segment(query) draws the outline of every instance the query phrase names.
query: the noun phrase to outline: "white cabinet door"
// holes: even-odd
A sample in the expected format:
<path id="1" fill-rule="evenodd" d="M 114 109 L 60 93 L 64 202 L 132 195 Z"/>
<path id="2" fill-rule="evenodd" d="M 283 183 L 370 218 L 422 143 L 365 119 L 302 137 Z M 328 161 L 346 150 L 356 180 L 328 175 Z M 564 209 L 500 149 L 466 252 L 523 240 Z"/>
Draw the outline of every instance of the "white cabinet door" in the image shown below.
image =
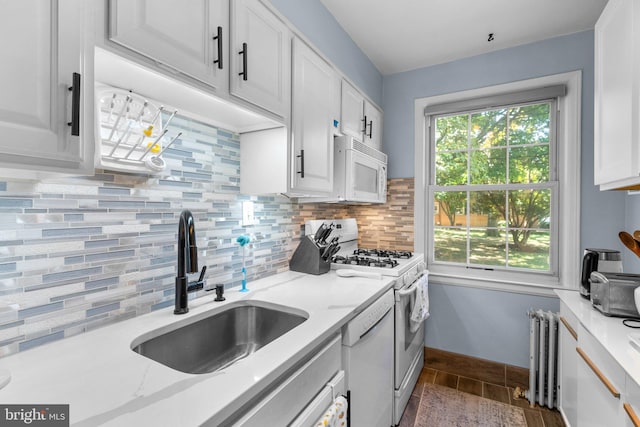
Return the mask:
<path id="1" fill-rule="evenodd" d="M 363 113 L 364 105 L 364 98 L 360 92 L 345 80 L 342 80 L 341 105 L 342 109 L 341 116 L 342 122 L 341 129 L 344 134 L 352 136 L 362 142 L 364 133 L 364 126 L 365 126 Z"/>
<path id="2" fill-rule="evenodd" d="M 187 2 L 180 0 L 111 0 L 109 5 L 110 21 L 109 36 L 111 40 L 163 64 L 224 91 L 228 91 L 228 52 L 229 16 L 227 0 L 192 0 Z"/>
<path id="3" fill-rule="evenodd" d="M 560 368 L 559 373 L 560 377 L 559 384 L 560 410 L 568 422 L 570 427 L 577 427 L 577 395 L 578 391 L 577 378 L 577 363 L 578 353 L 576 352 L 577 338 L 577 320 L 571 312 L 565 306 L 561 301 L 561 319 L 559 343 L 559 348 L 560 352 L 559 359 Z"/>
<path id="4" fill-rule="evenodd" d="M 365 100 L 364 105 L 365 131 L 364 136 L 364 143 L 371 146 L 377 150 L 381 150 L 382 140 L 382 112 L 373 105 Z"/>
<path id="5" fill-rule="evenodd" d="M 577 369 L 577 426 L 584 427 L 619 426 L 624 425 L 623 394 L 625 390 L 626 377 L 623 370 L 602 346 L 581 324 L 578 329 L 578 346 L 576 350 L 578 354 Z"/>
<path id="6" fill-rule="evenodd" d="M 291 36 L 287 26 L 280 20 L 258 0 L 232 0 L 231 5 L 231 15 L 230 90 L 232 94 L 282 117 L 289 117 L 290 101 L 290 40 Z"/>
<path id="7" fill-rule="evenodd" d="M 638 142 L 639 134 L 638 130 L 640 106 L 638 102 L 638 84 L 640 80 L 637 74 L 639 45 L 637 41 L 640 31 L 633 26 L 640 23 L 637 16 L 640 9 L 635 0 L 610 0 L 596 24 L 595 31 L 595 92 L 594 141 L 595 151 L 594 155 L 595 167 L 594 176 L 596 185 L 620 182 L 620 186 L 627 184 L 624 180 L 638 178 L 640 171 L 640 148 Z M 609 187 L 616 188 L 617 184 Z"/>
<path id="8" fill-rule="evenodd" d="M 93 171 L 93 147 L 92 126 L 93 96 L 92 51 L 91 42 L 86 39 L 88 22 L 91 16 L 88 3 L 82 0 L 46 1 L 36 0 L 4 1 L 0 6 L 0 52 L 3 64 L 0 68 L 0 162 L 5 167 L 43 171 L 72 172 L 87 173 Z M 73 73 L 79 74 L 79 84 L 73 92 L 69 90 L 73 83 Z M 73 121 L 74 127 L 67 125 Z"/>
<path id="9" fill-rule="evenodd" d="M 328 195 L 333 191 L 333 123 L 336 106 L 339 100 L 340 81 L 334 69 L 302 41 L 295 37 L 293 45 L 292 156 L 293 154 L 292 188 L 296 191 Z"/>

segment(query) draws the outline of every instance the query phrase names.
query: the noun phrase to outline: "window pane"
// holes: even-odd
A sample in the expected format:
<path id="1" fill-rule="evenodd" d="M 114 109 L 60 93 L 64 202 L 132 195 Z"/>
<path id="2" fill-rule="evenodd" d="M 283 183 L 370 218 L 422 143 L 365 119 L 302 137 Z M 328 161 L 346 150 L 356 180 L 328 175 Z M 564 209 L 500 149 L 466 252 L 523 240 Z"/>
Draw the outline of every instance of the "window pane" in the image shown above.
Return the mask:
<path id="1" fill-rule="evenodd" d="M 458 150 L 466 150 L 468 146 L 468 114 L 463 114 L 465 115 L 442 117 L 438 117 L 435 122 L 435 130 L 436 152 Z"/>
<path id="2" fill-rule="evenodd" d="M 475 264 L 501 266 L 506 266 L 506 229 L 475 229 L 470 229 L 470 264 Z"/>
<path id="3" fill-rule="evenodd" d="M 519 190 L 509 191 L 509 207 L 508 220 L 510 228 L 549 228 L 551 190 L 547 189 L 539 190 Z"/>
<path id="4" fill-rule="evenodd" d="M 497 149 L 490 149 L 477 151 L 475 150 L 471 152 L 471 164 L 470 168 L 471 178 L 471 184 L 502 184 L 506 182 L 506 149 L 501 148 Z"/>
<path id="5" fill-rule="evenodd" d="M 550 104 L 544 103 L 517 107 L 509 109 L 509 145 L 515 145 L 528 144 L 549 143 L 550 125 Z"/>
<path id="6" fill-rule="evenodd" d="M 524 268 L 543 271 L 550 271 L 550 265 L 549 261 L 550 257 L 550 233 L 546 231 L 518 230 L 511 230 L 512 234 L 517 232 L 522 235 L 526 234 L 526 244 L 515 245 L 510 243 L 509 250 L 509 258 L 508 265 L 511 267 Z M 518 240 L 523 240 L 523 237 L 519 237 Z"/>
<path id="7" fill-rule="evenodd" d="M 549 181 L 549 145 L 539 145 L 537 146 L 532 146 L 513 148 L 509 149 L 509 173 L 510 183 L 539 183 Z"/>
<path id="8" fill-rule="evenodd" d="M 496 229 L 504 229 L 506 226 L 505 216 L 506 196 L 506 191 L 498 191 L 488 192 L 474 191 L 470 193 L 470 226 L 475 227 L 491 228 Z"/>
<path id="9" fill-rule="evenodd" d="M 436 184 L 441 186 L 458 185 L 462 185 L 467 184 L 467 152 L 445 152 L 441 153 L 436 153 Z"/>
<path id="10" fill-rule="evenodd" d="M 436 192 L 434 195 L 434 225 L 447 226 L 467 226 L 466 206 L 467 204 L 467 193 L 458 191 L 459 192 L 450 191 L 452 192 Z"/>
<path id="11" fill-rule="evenodd" d="M 471 148 L 488 148 L 502 146 L 506 146 L 507 112 L 506 108 L 498 110 L 491 110 L 478 113 L 472 114 L 471 119 Z"/>
<path id="12" fill-rule="evenodd" d="M 440 261 L 466 263 L 467 242 L 466 229 L 462 228 L 444 228 L 436 227 L 434 231 L 434 250 L 435 260 Z"/>

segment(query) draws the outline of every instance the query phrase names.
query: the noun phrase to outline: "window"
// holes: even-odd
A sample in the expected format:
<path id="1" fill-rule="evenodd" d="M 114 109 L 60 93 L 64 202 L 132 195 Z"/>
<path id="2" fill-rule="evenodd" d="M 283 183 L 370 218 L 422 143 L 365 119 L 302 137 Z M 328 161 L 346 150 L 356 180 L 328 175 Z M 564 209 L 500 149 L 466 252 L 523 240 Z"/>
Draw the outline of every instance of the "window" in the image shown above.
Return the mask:
<path id="1" fill-rule="evenodd" d="M 551 250 L 556 221 L 552 206 L 556 206 L 557 194 L 555 163 L 555 125 L 556 101 L 552 99 L 537 102 L 513 104 L 489 108 L 430 116 L 431 168 L 430 202 L 436 207 L 433 217 L 433 262 L 449 263 L 473 268 L 533 271 L 555 274 L 557 252 Z"/>
<path id="2" fill-rule="evenodd" d="M 579 280 L 580 264 L 580 228 L 581 72 L 576 71 L 555 75 L 417 99 L 415 105 L 415 251 L 425 253 L 431 280 L 436 282 L 549 295 L 555 287 L 576 288 Z"/>

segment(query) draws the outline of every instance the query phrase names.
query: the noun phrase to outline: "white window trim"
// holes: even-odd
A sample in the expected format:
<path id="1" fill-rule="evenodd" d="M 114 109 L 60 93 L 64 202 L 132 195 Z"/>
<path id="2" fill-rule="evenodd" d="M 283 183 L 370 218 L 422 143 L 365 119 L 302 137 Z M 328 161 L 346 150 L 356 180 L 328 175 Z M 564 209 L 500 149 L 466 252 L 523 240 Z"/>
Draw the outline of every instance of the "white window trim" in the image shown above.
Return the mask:
<path id="1" fill-rule="evenodd" d="M 552 295 L 554 288 L 577 289 L 580 275 L 580 213 L 581 125 L 581 96 L 582 88 L 581 70 L 447 94 L 415 99 L 414 103 L 415 165 L 415 198 L 414 215 L 415 231 L 414 239 L 416 252 L 428 253 L 427 222 L 429 218 L 427 212 L 429 152 L 426 118 L 423 110 L 429 105 L 438 104 L 491 95 L 499 93 L 520 91 L 558 84 L 566 84 L 567 94 L 559 99 L 558 106 L 560 110 L 557 126 L 557 157 L 559 189 L 560 214 L 558 218 L 558 276 L 545 278 L 541 275 L 529 274 L 511 274 L 494 270 L 487 278 L 487 272 L 470 269 L 468 273 L 453 272 L 450 267 L 438 265 L 430 266 L 430 280 L 438 283 L 504 290 L 521 293 L 545 295 Z"/>

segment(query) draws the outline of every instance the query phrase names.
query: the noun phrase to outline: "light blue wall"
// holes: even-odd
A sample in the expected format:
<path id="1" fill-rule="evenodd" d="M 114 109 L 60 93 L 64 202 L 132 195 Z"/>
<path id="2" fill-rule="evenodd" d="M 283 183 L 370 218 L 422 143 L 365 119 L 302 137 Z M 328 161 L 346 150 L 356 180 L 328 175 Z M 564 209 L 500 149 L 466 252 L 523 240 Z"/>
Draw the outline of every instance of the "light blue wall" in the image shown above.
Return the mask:
<path id="1" fill-rule="evenodd" d="M 599 192 L 593 184 L 593 31 L 587 31 L 468 58 L 453 62 L 387 76 L 383 80 L 384 137 L 383 150 L 389 154 L 389 175 L 393 178 L 414 176 L 414 99 L 582 69 L 582 144 L 581 201 L 580 212 L 574 213 L 581 218 L 581 247 L 602 247 L 620 249 L 617 233 L 625 223 L 625 194 L 613 192 Z M 430 290 L 432 316 L 427 320 L 426 339 L 427 346 L 520 366 L 528 366 L 528 324 L 525 314 L 529 307 L 558 310 L 558 299 L 473 288 L 434 284 Z M 639 196 L 633 212 L 640 212 Z"/>
<path id="2" fill-rule="evenodd" d="M 382 106 L 382 76 L 370 60 L 359 48 L 319 0 L 270 0 L 272 4 L 314 44 L 317 48 L 378 105 Z"/>
<path id="3" fill-rule="evenodd" d="M 558 298 L 535 296 L 467 287 L 430 284 L 429 289 L 431 315 L 426 322 L 426 346 L 523 367 L 528 367 L 529 327 L 527 312 L 530 308 L 559 311 L 559 302 Z"/>

